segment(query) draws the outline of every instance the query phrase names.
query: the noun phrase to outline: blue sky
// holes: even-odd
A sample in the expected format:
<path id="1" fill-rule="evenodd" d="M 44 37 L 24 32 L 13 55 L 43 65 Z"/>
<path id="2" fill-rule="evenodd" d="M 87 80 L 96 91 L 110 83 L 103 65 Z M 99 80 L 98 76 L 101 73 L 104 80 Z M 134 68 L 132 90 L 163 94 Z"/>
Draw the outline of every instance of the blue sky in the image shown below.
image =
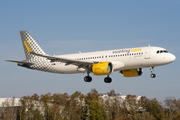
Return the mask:
<path id="1" fill-rule="evenodd" d="M 71 94 L 76 91 L 80 91 L 85 94 L 89 92 L 94 88 L 98 90 L 99 93 L 106 93 L 113 89 L 118 93 L 122 93 L 124 95 L 131 94 L 141 96 L 145 96 L 149 98 L 156 98 L 159 100 L 163 100 L 167 97 L 173 97 L 180 98 L 180 81 L 179 77 L 180 69 L 179 70 L 180 63 L 179 58 L 180 46 L 180 1 L 178 0 L 153 0 L 149 1 L 139 0 L 133 1 L 135 0 L 122 1 L 118 0 L 110 1 L 106 0 L 90 1 L 79 0 L 75 1 L 70 0 L 68 1 L 55 0 L 51 1 L 43 0 L 37 1 L 33 0 L 29 1 L 19 0 L 17 1 L 0 1 L 0 57 L 0 97 L 20 97 L 36 93 L 40 95 L 48 93 L 66 93 Z M 154 68 L 157 76 L 154 80 L 150 78 L 150 70 L 146 68 L 142 76 L 135 78 L 125 78 L 117 72 L 114 72 L 111 76 L 114 81 L 110 84 L 105 84 L 103 80 L 105 76 L 95 76 L 91 74 L 93 81 L 90 83 L 85 83 L 83 79 L 85 75 L 81 74 L 66 75 L 62 74 L 54 74 L 31 70 L 20 67 L 13 63 L 5 62 L 6 59 L 19 60 L 24 60 L 25 57 L 19 33 L 19 31 L 26 30 L 30 32 L 30 33 L 40 45 L 46 53 L 51 55 L 56 54 L 63 54 L 94 51 L 115 49 L 137 47 L 150 45 L 153 46 L 159 46 L 165 48 L 176 56 L 176 61 L 168 65 Z"/>

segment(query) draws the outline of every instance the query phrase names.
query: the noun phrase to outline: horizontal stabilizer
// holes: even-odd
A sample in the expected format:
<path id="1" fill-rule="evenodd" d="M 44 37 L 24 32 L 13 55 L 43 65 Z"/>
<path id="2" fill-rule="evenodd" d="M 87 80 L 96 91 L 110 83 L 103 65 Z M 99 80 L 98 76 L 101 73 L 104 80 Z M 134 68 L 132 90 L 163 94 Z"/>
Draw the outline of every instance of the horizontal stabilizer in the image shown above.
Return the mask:
<path id="1" fill-rule="evenodd" d="M 7 60 L 5 61 L 18 63 L 25 64 L 32 65 L 35 64 L 30 62 L 24 61 L 17 61 L 11 60 Z"/>

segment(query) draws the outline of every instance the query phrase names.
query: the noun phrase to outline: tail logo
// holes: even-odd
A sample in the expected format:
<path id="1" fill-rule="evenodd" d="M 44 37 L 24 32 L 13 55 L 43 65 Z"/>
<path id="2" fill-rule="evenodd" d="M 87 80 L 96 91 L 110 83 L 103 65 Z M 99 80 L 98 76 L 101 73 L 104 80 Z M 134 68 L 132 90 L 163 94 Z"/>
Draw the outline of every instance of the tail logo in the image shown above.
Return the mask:
<path id="1" fill-rule="evenodd" d="M 24 43 L 28 52 L 32 52 L 28 45 L 27 44 L 25 40 Z M 29 39 L 28 43 L 30 41 Z"/>

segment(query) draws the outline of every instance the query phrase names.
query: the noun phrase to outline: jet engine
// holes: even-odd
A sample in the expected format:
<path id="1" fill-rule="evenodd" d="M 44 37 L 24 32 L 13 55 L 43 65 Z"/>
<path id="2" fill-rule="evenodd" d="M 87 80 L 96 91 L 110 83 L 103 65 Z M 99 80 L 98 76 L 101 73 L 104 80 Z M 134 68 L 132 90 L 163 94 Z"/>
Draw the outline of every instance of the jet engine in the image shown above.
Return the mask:
<path id="1" fill-rule="evenodd" d="M 111 62 L 101 62 L 99 63 L 93 64 L 92 67 L 92 71 L 94 75 L 110 75 L 113 71 L 113 66 Z"/>
<path id="2" fill-rule="evenodd" d="M 137 68 L 133 69 L 128 69 L 120 71 L 120 74 L 121 72 L 124 76 L 125 77 L 137 77 L 142 75 L 143 71 L 143 69 L 141 68 Z"/>

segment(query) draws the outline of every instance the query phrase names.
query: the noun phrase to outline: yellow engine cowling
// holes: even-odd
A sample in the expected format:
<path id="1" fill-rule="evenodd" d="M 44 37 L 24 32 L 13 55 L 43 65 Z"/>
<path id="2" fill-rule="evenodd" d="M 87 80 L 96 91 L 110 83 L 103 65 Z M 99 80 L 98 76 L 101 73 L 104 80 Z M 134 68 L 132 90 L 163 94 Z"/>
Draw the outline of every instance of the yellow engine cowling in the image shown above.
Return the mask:
<path id="1" fill-rule="evenodd" d="M 94 64 L 92 66 L 92 71 L 94 75 L 110 75 L 113 71 L 113 67 L 112 63 L 108 62 L 102 62 Z"/>
<path id="2" fill-rule="evenodd" d="M 124 76 L 125 77 L 137 77 L 141 75 L 142 75 L 143 71 L 143 69 L 141 68 L 137 68 L 133 69 L 129 69 L 123 70 L 121 72 Z"/>

